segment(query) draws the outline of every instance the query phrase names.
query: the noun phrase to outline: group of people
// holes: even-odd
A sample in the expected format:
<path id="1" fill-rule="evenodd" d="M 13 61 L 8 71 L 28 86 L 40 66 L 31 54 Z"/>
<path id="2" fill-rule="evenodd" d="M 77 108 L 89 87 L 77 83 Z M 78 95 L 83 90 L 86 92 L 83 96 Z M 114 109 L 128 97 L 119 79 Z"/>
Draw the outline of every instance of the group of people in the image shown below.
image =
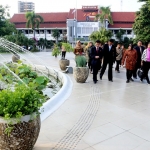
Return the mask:
<path id="1" fill-rule="evenodd" d="M 137 75 L 138 69 L 142 69 L 142 74 L 140 78 L 141 82 L 145 79 L 146 79 L 148 84 L 150 84 L 148 74 L 150 67 L 150 43 L 148 43 L 147 47 L 142 46 L 142 42 L 138 40 L 137 46 L 132 45 L 134 44 L 129 44 L 128 49 L 125 49 L 123 44 L 118 43 L 116 48 L 113 43 L 113 39 L 111 39 L 103 45 L 101 43 L 98 39 L 94 45 L 92 42 L 89 42 L 87 46 L 83 48 L 80 41 L 77 41 L 77 44 L 74 50 L 74 53 L 76 56 L 81 55 L 85 55 L 85 56 L 87 60 L 88 67 L 90 68 L 90 71 L 93 75 L 93 82 L 96 84 L 98 80 L 97 79 L 98 72 L 100 71 L 100 80 L 102 80 L 104 74 L 107 67 L 108 65 L 108 80 L 113 83 L 113 64 L 116 62 L 115 72 L 116 71 L 120 73 L 119 67 L 122 65 L 126 68 L 126 75 L 127 79 L 126 83 L 129 83 L 130 81 L 134 81 L 133 78 L 137 80 Z"/>

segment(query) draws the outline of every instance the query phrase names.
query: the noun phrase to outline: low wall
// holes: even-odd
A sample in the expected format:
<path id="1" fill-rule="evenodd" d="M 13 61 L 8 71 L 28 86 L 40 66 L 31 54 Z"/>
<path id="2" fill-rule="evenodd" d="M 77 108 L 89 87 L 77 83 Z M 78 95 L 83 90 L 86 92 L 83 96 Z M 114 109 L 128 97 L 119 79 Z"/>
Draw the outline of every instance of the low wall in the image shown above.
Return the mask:
<path id="1" fill-rule="evenodd" d="M 44 72 L 48 71 L 47 70 L 47 69 L 49 70 L 49 74 L 53 76 L 54 77 L 56 77 L 56 73 L 58 77 L 63 86 L 62 87 L 55 95 L 46 102 L 43 105 L 40 110 L 41 114 L 41 121 L 43 121 L 48 117 L 61 106 L 64 102 L 70 95 L 72 91 L 73 84 L 70 78 L 65 74 L 63 74 L 63 73 L 49 67 L 48 66 L 46 70 L 46 66 L 36 65 L 37 68 Z"/>

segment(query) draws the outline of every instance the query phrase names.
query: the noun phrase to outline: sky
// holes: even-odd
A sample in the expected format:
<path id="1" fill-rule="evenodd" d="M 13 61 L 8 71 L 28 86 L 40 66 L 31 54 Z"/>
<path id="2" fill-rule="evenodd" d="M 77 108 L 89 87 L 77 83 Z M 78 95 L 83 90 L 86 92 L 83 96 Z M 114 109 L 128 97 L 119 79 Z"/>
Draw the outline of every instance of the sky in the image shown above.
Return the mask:
<path id="1" fill-rule="evenodd" d="M 137 11 L 141 7 L 142 3 L 137 2 L 138 0 L 29 0 L 27 1 L 31 1 L 35 3 L 35 12 L 68 12 L 72 7 L 72 9 L 78 7 L 76 8 L 80 8 L 83 6 L 95 5 L 104 6 L 109 6 L 111 7 L 111 11 Z M 18 13 L 18 0 L 0 0 L 0 4 L 5 5 L 9 5 L 10 7 L 10 13 L 11 17 L 14 13 Z M 122 1 L 122 5 L 121 6 L 121 1 Z M 24 0 L 22 1 L 26 1 L 28 0 Z"/>

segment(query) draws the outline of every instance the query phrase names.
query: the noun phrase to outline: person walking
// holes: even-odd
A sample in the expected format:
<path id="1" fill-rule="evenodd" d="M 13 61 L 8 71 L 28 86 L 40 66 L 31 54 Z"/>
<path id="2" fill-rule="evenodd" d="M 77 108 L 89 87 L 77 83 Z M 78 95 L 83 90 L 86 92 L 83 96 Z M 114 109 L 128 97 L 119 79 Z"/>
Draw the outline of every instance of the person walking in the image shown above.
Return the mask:
<path id="1" fill-rule="evenodd" d="M 131 81 L 129 80 L 134 81 L 132 78 L 133 72 L 136 66 L 137 60 L 138 57 L 137 52 L 134 48 L 132 44 L 130 44 L 128 48 L 129 49 L 125 51 L 122 61 L 122 67 L 124 64 L 126 60 L 126 65 L 125 63 L 126 69 L 126 73 L 127 79 L 126 83 L 128 83 Z"/>
<path id="2" fill-rule="evenodd" d="M 62 59 L 65 59 L 66 53 L 65 47 L 62 45 Z"/>
<path id="3" fill-rule="evenodd" d="M 119 74 L 120 73 L 119 68 L 120 63 L 121 65 L 122 54 L 122 50 L 121 45 L 122 44 L 118 43 L 116 49 L 116 65 L 115 72 L 116 70 Z"/>
<path id="4" fill-rule="evenodd" d="M 93 82 L 96 84 L 98 80 L 97 81 L 97 77 L 98 71 L 101 65 L 102 53 L 102 48 L 100 47 L 101 43 L 99 40 L 97 40 L 95 45 L 96 46 L 92 47 L 91 52 L 91 60 L 92 58 L 91 63 L 93 67 Z"/>
<path id="5" fill-rule="evenodd" d="M 135 70 L 133 72 L 133 76 L 136 80 L 137 78 L 137 71 L 140 67 L 141 69 L 141 57 L 143 53 L 144 49 L 145 50 L 144 46 L 142 46 L 142 41 L 139 40 L 136 47 L 134 48 L 137 52 L 137 57 L 138 55 L 137 60 L 137 62 L 135 68 Z"/>
<path id="6" fill-rule="evenodd" d="M 84 54 L 84 50 L 82 46 L 80 41 L 78 40 L 76 44 L 76 47 L 74 49 L 74 53 L 76 56 L 83 55 Z"/>
<path id="7" fill-rule="evenodd" d="M 113 39 L 110 39 L 108 42 L 108 44 L 105 44 L 103 50 L 103 64 L 100 74 L 100 79 L 102 80 L 103 75 L 105 72 L 107 66 L 108 64 L 108 80 L 112 82 L 113 82 L 113 74 L 112 69 L 114 61 L 115 63 L 116 57 L 116 52 L 115 48 L 113 44 Z"/>
<path id="8" fill-rule="evenodd" d="M 88 42 L 88 44 L 85 48 L 84 51 L 87 62 L 89 69 L 91 69 L 91 63 L 90 60 L 91 62 L 90 57 L 90 52 L 92 47 L 91 46 L 93 45 L 92 42 Z"/>
<path id="9" fill-rule="evenodd" d="M 148 74 L 150 67 L 150 43 L 148 43 L 148 48 L 144 50 L 143 55 L 142 53 L 142 57 L 141 60 L 142 58 L 141 64 L 143 72 L 143 74 L 141 78 L 141 82 L 143 82 L 143 79 L 146 78 L 148 84 L 150 84 L 150 80 L 149 79 Z"/>

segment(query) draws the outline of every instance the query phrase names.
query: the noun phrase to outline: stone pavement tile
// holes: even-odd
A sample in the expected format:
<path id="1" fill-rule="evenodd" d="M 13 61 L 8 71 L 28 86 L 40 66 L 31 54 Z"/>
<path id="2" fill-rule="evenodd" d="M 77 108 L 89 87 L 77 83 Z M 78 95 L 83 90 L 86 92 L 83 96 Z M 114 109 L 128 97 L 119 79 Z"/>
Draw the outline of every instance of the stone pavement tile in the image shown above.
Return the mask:
<path id="1" fill-rule="evenodd" d="M 121 115 L 117 113 L 112 111 L 112 113 L 110 110 L 109 112 L 105 112 L 97 115 L 97 118 L 108 121 L 109 122 L 111 122 L 119 120 L 122 118 L 122 115 Z"/>
<path id="2" fill-rule="evenodd" d="M 55 121 L 61 125 L 69 124 L 74 125 L 76 123 L 80 116 L 76 115 L 78 116 L 73 116 L 69 114 L 65 115 L 60 116 L 62 117 L 53 118 Z"/>
<path id="3" fill-rule="evenodd" d="M 103 141 L 109 138 L 109 137 L 105 135 L 94 129 L 92 129 L 88 131 L 87 132 L 82 139 L 83 141 L 87 143 L 87 144 L 91 146 Z"/>
<path id="4" fill-rule="evenodd" d="M 129 130 L 136 127 L 149 121 L 150 121 L 150 117 L 145 115 L 143 115 L 140 113 L 135 113 L 135 114 L 121 119 L 117 121 L 114 121 L 111 123 L 125 130 Z"/>
<path id="5" fill-rule="evenodd" d="M 41 130 L 43 130 L 44 128 L 44 130 L 48 129 L 52 129 L 58 126 L 60 126 L 60 124 L 56 121 L 50 116 L 51 117 L 49 117 L 41 123 Z"/>
<path id="6" fill-rule="evenodd" d="M 86 108 L 88 104 L 89 100 L 79 103 L 74 104 L 70 105 L 72 104 L 67 104 L 66 102 L 66 104 L 61 106 L 60 108 L 64 111 L 68 113 L 68 114 L 78 112 L 83 112 Z"/>
<path id="7" fill-rule="evenodd" d="M 94 129 L 110 137 L 112 137 L 122 133 L 126 131 L 110 123 L 109 123 L 107 124 L 106 124 L 96 128 Z"/>
<path id="8" fill-rule="evenodd" d="M 130 130 L 128 131 L 132 133 L 133 133 L 133 134 L 138 136 L 144 139 L 149 141 L 150 143 L 150 122 L 146 122 L 148 123 L 145 123 L 141 125 L 137 126 L 137 127 Z"/>
<path id="9" fill-rule="evenodd" d="M 150 150 L 150 142 L 146 141 L 148 142 L 146 142 L 139 146 L 132 150 Z"/>
<path id="10" fill-rule="evenodd" d="M 56 111 L 51 114 L 51 117 L 52 115 L 54 119 L 55 118 L 59 117 L 63 115 L 67 115 L 68 113 L 60 108 L 59 107 Z"/>
<path id="11" fill-rule="evenodd" d="M 96 150 L 94 148 L 90 147 L 85 149 L 83 150 Z"/>
<path id="12" fill-rule="evenodd" d="M 119 135 L 115 136 L 114 137 L 104 141 L 96 145 L 92 146 L 95 150 L 131 150 L 144 143 L 145 142 L 147 142 L 141 138 L 138 137 L 130 133 L 126 132 Z"/>
<path id="13" fill-rule="evenodd" d="M 89 145 L 82 140 L 78 143 L 78 144 L 76 148 L 73 150 L 81 150 L 85 149 L 89 147 Z"/>
<path id="14" fill-rule="evenodd" d="M 130 105 L 124 107 L 127 108 L 135 112 L 138 112 L 143 111 L 149 108 L 150 108 L 150 104 L 145 103 L 147 102 L 142 101 L 137 103 Z"/>

